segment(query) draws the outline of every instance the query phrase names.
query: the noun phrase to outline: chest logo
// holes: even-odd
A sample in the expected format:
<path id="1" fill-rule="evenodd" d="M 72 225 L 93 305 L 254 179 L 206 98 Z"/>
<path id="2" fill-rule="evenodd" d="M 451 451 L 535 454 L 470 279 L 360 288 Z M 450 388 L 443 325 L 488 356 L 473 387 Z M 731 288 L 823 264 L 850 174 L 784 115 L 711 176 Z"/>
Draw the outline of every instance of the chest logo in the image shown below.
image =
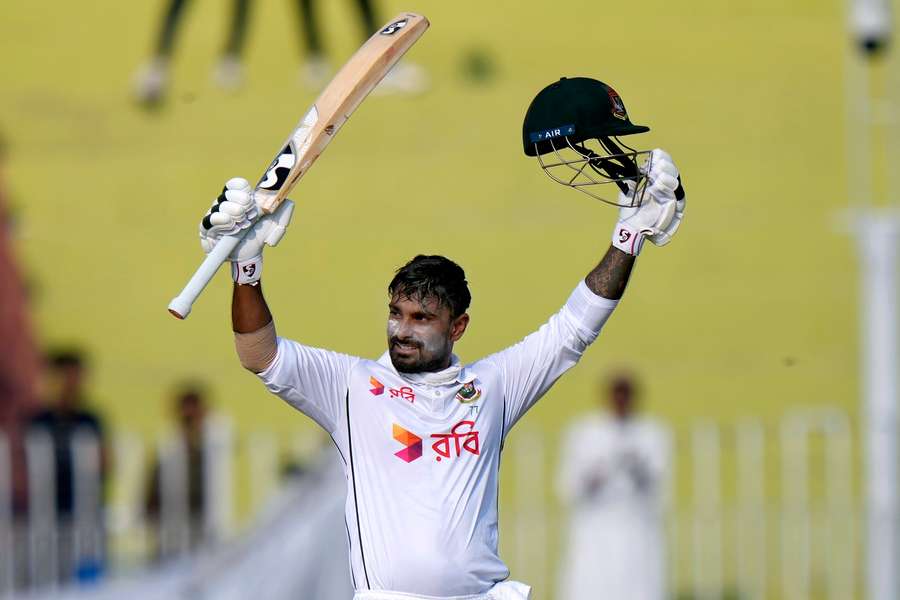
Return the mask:
<path id="1" fill-rule="evenodd" d="M 373 376 L 370 376 L 369 382 L 371 386 L 370 393 L 376 396 L 384 394 L 385 387 L 382 383 Z"/>
<path id="2" fill-rule="evenodd" d="M 423 450 L 422 438 L 395 423 L 392 426 L 393 438 L 397 441 L 404 445 L 403 449 L 394 453 L 395 456 L 408 463 L 409 463 L 421 457 Z"/>
<path id="3" fill-rule="evenodd" d="M 413 404 L 415 400 L 415 393 L 411 387 L 405 386 L 398 389 L 394 388 L 389 388 L 390 396 L 396 398 L 401 398 Z"/>
<path id="4" fill-rule="evenodd" d="M 457 401 L 464 404 L 468 404 L 478 399 L 481 395 L 481 390 L 476 388 L 473 381 L 463 385 L 457 393 L 456 396 Z"/>
<path id="5" fill-rule="evenodd" d="M 432 448 L 436 453 L 436 461 L 440 462 L 442 458 L 460 457 L 463 450 L 477 456 L 480 454 L 479 432 L 474 430 L 475 422 L 467 420 L 462 420 L 452 427 L 450 433 L 432 434 L 430 437 L 437 440 L 432 444 Z M 451 439 L 454 445 L 451 448 Z"/>

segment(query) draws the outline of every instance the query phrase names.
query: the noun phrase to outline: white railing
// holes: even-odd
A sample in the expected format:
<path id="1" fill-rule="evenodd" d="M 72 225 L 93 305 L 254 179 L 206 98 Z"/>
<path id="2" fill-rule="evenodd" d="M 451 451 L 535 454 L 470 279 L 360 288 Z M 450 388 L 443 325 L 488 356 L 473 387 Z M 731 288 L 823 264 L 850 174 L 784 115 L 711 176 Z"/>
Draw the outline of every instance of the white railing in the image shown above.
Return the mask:
<path id="1" fill-rule="evenodd" d="M 244 511 L 247 524 L 278 490 L 282 446 L 290 452 L 298 448 L 311 449 L 309 442 L 286 441 L 267 431 L 251 434 L 243 446 L 235 443 L 229 421 L 213 417 L 205 424 L 202 446 L 203 505 L 199 515 L 191 515 L 188 453 L 183 437 L 172 432 L 149 444 L 129 432 L 118 432 L 110 442 L 110 473 L 104 483 L 101 451 L 95 434 L 88 429 L 71 437 L 72 481 L 72 514 L 58 514 L 56 461 L 53 438 L 39 427 L 29 431 L 24 440 L 28 487 L 28 509 L 25 515 L 14 515 L 11 447 L 6 437 L 0 432 L 0 598 L 10 597 L 14 591 L 51 591 L 71 582 L 95 578 L 103 571 L 129 572 L 165 557 L 185 556 L 200 546 L 209 547 L 238 533 L 236 514 L 236 473 L 241 453 L 247 454 L 248 472 L 240 479 L 250 484 L 250 509 Z M 150 462 L 158 463 L 158 515 L 147 515 L 148 487 L 151 483 Z"/>
<path id="2" fill-rule="evenodd" d="M 742 599 L 829 600 L 862 598 L 859 526 L 862 518 L 859 487 L 854 475 L 854 443 L 849 419 L 843 411 L 831 408 L 789 410 L 775 425 L 748 418 L 729 425 L 703 420 L 675 429 L 667 515 L 669 596 L 708 600 Z M 562 508 L 547 490 L 553 483 L 558 460 L 556 438 L 527 420 L 509 437 L 501 481 L 511 473 L 514 480 L 501 498 L 501 554 L 508 557 L 513 576 L 523 578 L 534 586 L 537 598 L 553 598 L 565 531 L 560 530 Z"/>
<path id="3" fill-rule="evenodd" d="M 744 600 L 841 600 L 861 597 L 861 504 L 854 472 L 856 446 L 846 413 L 827 408 L 789 411 L 775 424 L 749 419 L 727 424 L 702 419 L 675 430 L 667 518 L 670 597 L 721 600 L 737 595 Z M 280 456 L 298 446 L 309 455 L 311 435 L 285 440 L 270 432 L 252 432 L 237 443 L 226 421 L 213 421 L 205 438 L 205 493 L 202 516 L 196 524 L 190 515 L 187 452 L 179 437 L 169 434 L 150 446 L 132 434 L 118 434 L 112 442 L 112 465 L 105 511 L 97 511 L 102 488 L 100 454 L 92 435 L 77 436 L 73 448 L 75 479 L 72 519 L 61 521 L 56 513 L 53 441 L 43 433 L 29 435 L 26 445 L 31 492 L 29 516 L 16 527 L 11 498 L 10 446 L 0 434 L 0 598 L 10 597 L 13 589 L 52 591 L 72 568 L 89 569 L 102 558 L 111 571 L 124 572 L 151 563 L 157 554 L 193 557 L 193 534 L 215 545 L 243 531 L 280 488 Z M 527 419 L 510 436 L 503 456 L 500 517 L 501 553 L 509 562 L 513 576 L 533 584 L 537 598 L 554 598 L 564 519 L 553 492 L 558 459 L 557 438 Z M 159 530 L 155 532 L 145 513 L 148 457 L 158 457 L 160 468 Z M 238 569 L 235 556 L 261 558 L 254 546 L 265 526 L 226 554 L 231 569 Z M 242 527 L 237 524 L 236 480 L 250 491 L 243 496 Z M 288 521 L 299 527 L 305 517 L 299 514 Z M 206 564 L 222 565 L 219 558 Z"/>
<path id="4" fill-rule="evenodd" d="M 14 558 L 12 476 L 11 449 L 6 437 L 0 431 L 0 599 L 12 594 L 14 586 L 15 563 Z"/>

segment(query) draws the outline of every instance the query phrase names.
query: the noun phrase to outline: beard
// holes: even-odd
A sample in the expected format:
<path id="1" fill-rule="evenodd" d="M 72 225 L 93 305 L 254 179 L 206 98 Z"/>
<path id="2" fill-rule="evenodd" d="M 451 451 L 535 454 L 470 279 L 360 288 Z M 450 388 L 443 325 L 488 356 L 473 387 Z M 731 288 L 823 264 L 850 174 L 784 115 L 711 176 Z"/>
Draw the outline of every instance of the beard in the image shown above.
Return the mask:
<path id="1" fill-rule="evenodd" d="M 410 339 L 400 339 L 392 336 L 389 340 L 389 355 L 393 365 L 398 372 L 411 374 L 418 373 L 439 371 L 446 367 L 449 363 L 451 348 L 448 344 L 442 344 L 440 348 L 430 350 L 421 341 Z"/>

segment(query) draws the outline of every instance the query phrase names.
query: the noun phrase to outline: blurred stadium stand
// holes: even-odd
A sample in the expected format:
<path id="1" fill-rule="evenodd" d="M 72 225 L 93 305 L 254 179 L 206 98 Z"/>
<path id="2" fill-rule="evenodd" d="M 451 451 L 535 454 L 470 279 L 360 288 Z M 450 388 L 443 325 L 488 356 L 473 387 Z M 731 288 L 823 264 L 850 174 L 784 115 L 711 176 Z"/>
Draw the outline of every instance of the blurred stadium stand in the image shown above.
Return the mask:
<path id="1" fill-rule="evenodd" d="M 673 486 L 667 509 L 669 598 L 683 599 L 748 599 L 777 598 L 804 600 L 862 597 L 861 508 L 853 450 L 854 431 L 847 415 L 839 409 L 817 407 L 787 411 L 777 423 L 749 419 L 727 424 L 699 419 L 675 430 Z M 555 448 L 538 428 L 524 429 L 511 436 L 505 458 L 507 476 L 512 472 L 515 488 L 523 491 L 506 504 L 512 511 L 503 511 L 504 526 L 514 528 L 512 549 L 506 545 L 506 556 L 513 573 L 526 573 L 537 590 L 553 590 L 557 555 L 544 549 L 561 547 L 562 518 L 548 494 L 537 495 L 526 491 L 551 487 L 555 457 L 548 457 L 548 449 Z M 542 473 L 533 465 L 546 465 Z"/>
<path id="2" fill-rule="evenodd" d="M 202 543 L 192 544 L 187 455 L 175 436 L 163 436 L 158 445 L 162 485 L 157 546 L 153 523 L 145 519 L 143 486 L 148 479 L 137 475 L 147 452 L 134 436 L 121 432 L 114 441 L 118 456 L 112 476 L 112 496 L 101 518 L 83 506 L 92 506 L 100 490 L 98 451 L 92 437 L 74 437 L 74 506 L 71 536 L 66 537 L 67 547 L 58 543 L 64 538 L 55 517 L 52 443 L 44 431 L 30 434 L 26 448 L 33 493 L 28 519 L 15 521 L 10 507 L 9 460 L 7 437 L 0 435 L 0 597 L 77 598 L 246 598 L 255 597 L 264 584 L 267 598 L 294 598 L 298 589 L 316 591 L 311 597 L 326 599 L 351 597 L 343 520 L 344 478 L 329 449 L 314 457 L 309 467 L 288 477 L 275 493 L 255 496 L 256 508 L 248 528 L 236 535 L 233 515 L 235 456 L 230 424 L 224 419 L 211 419 L 204 434 L 207 493 L 200 522 Z M 274 435 L 254 434 L 245 446 L 251 471 L 250 485 L 260 484 L 265 476 L 275 481 L 280 470 Z M 71 552 L 77 569 L 69 577 L 60 577 L 61 554 Z M 98 550 L 108 547 L 108 573 L 102 573 Z M 161 548 L 166 559 L 159 560 L 157 550 Z"/>
<path id="3" fill-rule="evenodd" d="M 446 206 L 458 205 L 473 216 L 474 231 L 444 242 L 437 227 L 420 231 L 461 253 L 474 273 L 496 273 L 495 258 L 518 248 L 522 264 L 548 266 L 544 241 L 572 243 L 594 236 L 598 216 L 574 204 L 557 222 L 543 187 L 533 190 L 506 146 L 484 141 L 517 135 L 519 104 L 547 78 L 564 70 L 614 77 L 628 92 L 629 106 L 653 119 L 660 143 L 675 145 L 699 201 L 679 251 L 643 265 L 679 303 L 651 304 L 672 339 L 687 340 L 698 330 L 716 331 L 705 343 L 651 344 L 630 333 L 643 326 L 650 302 L 635 294 L 611 331 L 612 340 L 657 369 L 656 380 L 673 386 L 666 402 L 675 433 L 667 544 L 670 597 L 682 600 L 896 598 L 896 551 L 897 245 L 896 181 L 898 69 L 859 59 L 841 35 L 842 8 L 831 4 L 770 2 L 698 3 L 690 9 L 671 3 L 585 3 L 562 36 L 522 35 L 547 27 L 546 6 L 520 2 L 512 21 L 505 3 L 480 3 L 477 20 L 455 3 L 434 3 L 429 12 L 461 49 L 481 37 L 504 71 L 495 88 L 473 94 L 445 83 L 420 112 L 403 103 L 374 107 L 342 141 L 357 174 L 343 179 L 341 161 L 326 163 L 304 191 L 307 198 L 356 197 L 371 205 L 371 182 L 402 163 L 413 187 L 427 189 L 433 201 L 419 205 L 423 222 L 446 223 Z M 172 285 L 168 265 L 183 262 L 197 197 L 229 169 L 253 165 L 296 112 L 292 85 L 260 85 L 227 103 L 193 82 L 207 65 L 188 64 L 174 109 L 165 120 L 137 120 L 115 98 L 122 74 L 131 68 L 150 8 L 107 2 L 91 36 L 75 24 L 86 8 L 81 4 L 11 5 L 4 35 L 13 54 L 3 106 L 21 153 L 16 184 L 37 235 L 28 245 L 30 273 L 47 287 L 39 315 L 45 338 L 69 334 L 73 313 L 107 358 L 123 352 L 120 331 L 139 317 L 143 346 L 106 373 L 106 391 L 130 385 L 139 367 L 149 380 L 187 356 L 198 371 L 234 359 L 231 345 L 205 348 L 201 358 L 185 339 L 209 340 L 221 321 L 196 319 L 192 331 L 160 328 L 158 298 L 144 291 L 148 272 L 118 259 L 82 277 L 59 277 L 105 252 L 107 223 L 128 224 L 116 243 L 143 247 L 154 285 Z M 16 424 L 36 406 L 39 359 L 31 333 L 25 294 L 4 226 L 0 231 L 0 337 L 0 598 L 217 598 L 350 598 L 342 509 L 345 482 L 328 449 L 301 474 L 283 481 L 278 459 L 285 440 L 268 431 L 234 432 L 226 419 L 211 419 L 203 445 L 216 449 L 202 475 L 207 489 L 199 519 L 191 519 L 186 451 L 173 433 L 152 443 L 124 429 L 111 430 L 111 472 L 101 486 L 96 448 L 88 438 L 73 438 L 75 517 L 67 549 L 83 567 L 61 584 L 53 450 L 39 433 L 25 442 Z M 537 598 L 549 598 L 554 588 L 563 519 L 551 492 L 559 434 L 547 411 L 524 421 L 508 440 L 501 477 L 501 552 L 515 576 L 535 585 Z M 362 289 L 375 280 L 366 273 L 397 258 L 370 244 L 372 232 L 394 231 L 396 204 L 357 219 L 362 201 L 304 213 L 306 250 L 345 244 L 346 256 L 335 252 L 295 281 L 280 283 L 284 301 L 305 292 L 306 279 L 331 290 L 333 275 L 372 255 L 358 282 Z M 857 308 L 846 241 L 829 229 L 828 218 L 849 200 L 867 233 L 860 241 L 862 353 L 857 375 L 851 326 Z M 849 12 L 853 42 L 875 56 L 890 47 L 883 0 L 855 0 Z M 71 189 L 64 203 L 47 184 L 47 159 L 65 155 L 53 165 L 55 181 L 103 181 L 106 190 L 127 190 L 131 202 L 99 203 L 94 185 Z M 208 149 L 222 144 L 221 125 L 238 114 L 266 114 L 265 126 L 247 126 L 228 161 Z M 294 51 L 285 36 L 273 36 L 255 64 L 260 82 L 286 80 L 276 56 Z M 152 203 L 185 228 L 161 245 L 156 221 L 132 219 L 131 207 Z M 147 468 L 157 456 L 162 473 L 158 532 L 146 513 Z M 629 47 L 630 59 L 611 64 L 593 45 L 599 23 L 641 23 L 640 27 L 606 27 L 606 48 Z M 313 319 L 309 334 L 352 349 L 358 330 L 336 331 L 327 319 Z M 553 264 L 531 294 L 535 311 L 570 272 Z M 766 361 L 773 351 L 808 357 L 806 369 L 788 379 Z M 409 119 L 411 132 L 392 152 L 371 145 L 399 118 Z M 447 46 L 434 44 L 421 49 L 438 82 L 448 82 Z M 95 284 L 119 280 L 125 301 L 96 312 Z M 459 185 L 435 185 L 433 163 L 467 173 Z M 705 393 L 694 403 L 699 378 L 707 389 L 735 389 L 724 410 Z M 307 298 L 308 310 L 353 307 L 325 293 Z M 710 360 L 739 346 L 738 359 L 755 359 L 738 370 Z M 815 409 L 781 408 L 803 396 L 819 403 Z M 846 158 L 839 152 L 841 111 L 846 111 Z M 0 155 L 0 218 L 8 219 Z M 198 23 L 198 35 L 218 35 L 211 19 Z M 158 390 L 143 384 L 134 399 L 144 402 Z M 23 503 L 26 478 L 34 487 L 30 512 Z M 877 561 L 889 581 L 865 575 Z M 663 367 L 677 352 L 679 377 Z M 243 389 L 236 363 L 228 387 Z M 743 407 L 761 418 L 728 418 Z M 845 83 L 845 102 L 821 90 L 837 90 Z M 418 140 L 443 139 L 426 153 Z M 878 512 L 881 494 L 889 491 L 885 515 Z M 92 235 L 74 240 L 73 226 Z M 191 545 L 195 525 L 204 541 Z M 103 496 L 103 512 L 88 510 Z M 492 123 L 473 138 L 478 123 Z M 837 190 L 846 179 L 847 199 Z"/>
<path id="4" fill-rule="evenodd" d="M 47 438 L 31 437 L 28 442 L 29 474 L 38 485 L 32 511 L 26 522 L 13 523 L 10 498 L 8 443 L 0 436 L 0 597 L 12 597 L 13 582 L 37 598 L 180 598 L 253 599 L 264 584 L 267 598 L 309 597 L 324 600 L 351 597 L 343 520 L 344 478 L 329 446 L 319 451 L 308 468 L 279 483 L 279 438 L 257 431 L 238 444 L 226 419 L 212 419 L 206 430 L 208 484 L 213 490 L 203 508 L 204 543 L 191 548 L 185 458 L 167 435 L 157 444 L 169 499 L 161 503 L 160 532 L 170 560 L 156 561 L 151 527 L 144 515 L 143 492 L 147 479 L 138 475 L 148 452 L 135 437 L 121 432 L 113 439 L 117 458 L 112 475 L 110 500 L 101 520 L 77 507 L 91 504 L 100 487 L 97 448 L 90 443 L 75 442 L 75 503 L 72 549 L 77 561 L 90 558 L 108 534 L 108 572 L 96 583 L 92 571 L 81 569 L 81 581 L 59 586 L 53 576 L 58 566 L 52 483 L 52 462 Z M 790 409 L 777 423 L 746 420 L 726 424 L 700 420 L 676 428 L 675 476 L 667 516 L 670 598 L 782 598 L 796 600 L 859 598 L 863 574 L 860 549 L 861 505 L 853 467 L 853 430 L 848 416 L 838 409 Z M 505 454 L 506 472 L 518 493 L 503 499 L 502 549 L 514 574 L 524 573 L 545 598 L 553 588 L 564 515 L 557 510 L 550 492 L 557 444 L 538 428 L 525 425 L 511 439 Z M 252 490 L 252 515 L 238 528 L 234 511 L 236 481 Z"/>

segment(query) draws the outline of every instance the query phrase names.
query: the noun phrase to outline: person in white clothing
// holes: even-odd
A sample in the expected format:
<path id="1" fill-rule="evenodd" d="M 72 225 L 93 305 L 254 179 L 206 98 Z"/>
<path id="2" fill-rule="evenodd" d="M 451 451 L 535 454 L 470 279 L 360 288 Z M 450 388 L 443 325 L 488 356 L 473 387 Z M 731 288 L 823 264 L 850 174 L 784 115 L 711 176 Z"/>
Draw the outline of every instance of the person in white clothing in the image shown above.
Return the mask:
<path id="1" fill-rule="evenodd" d="M 667 153 L 656 149 L 645 163 L 614 180 L 621 190 L 623 208 L 610 247 L 596 267 L 578 284 L 558 313 L 521 342 L 480 360 L 465 364 L 451 351 L 469 325 L 470 293 L 463 269 L 444 256 L 418 255 L 398 270 L 388 286 L 387 352 L 373 360 L 307 346 L 278 336 L 260 284 L 263 245 L 277 245 L 290 221 L 293 205 L 287 201 L 275 213 L 257 220 L 252 190 L 245 179 L 231 179 L 200 225 L 202 244 L 208 253 L 222 236 L 253 227 L 230 258 L 233 265 L 232 319 L 238 354 L 244 367 L 258 374 L 267 388 L 319 424 L 331 437 L 341 457 L 348 488 L 345 516 L 352 579 L 357 600 L 403 599 L 523 599 L 530 596 L 528 585 L 507 581 L 510 572 L 498 555 L 498 472 L 504 439 L 519 419 L 577 361 L 599 333 L 623 293 L 644 237 L 664 244 L 679 225 L 684 204 L 678 171 Z M 596 100 L 603 110 L 619 110 L 605 94 Z"/>
<path id="2" fill-rule="evenodd" d="M 668 430 L 659 423 L 636 414 L 636 385 L 629 375 L 613 377 L 608 386 L 609 413 L 580 419 L 566 431 L 559 461 L 557 489 L 562 502 L 569 510 L 568 544 L 560 565 L 559 598 L 627 598 L 631 600 L 662 600 L 666 598 L 664 508 L 669 470 L 670 443 Z"/>

